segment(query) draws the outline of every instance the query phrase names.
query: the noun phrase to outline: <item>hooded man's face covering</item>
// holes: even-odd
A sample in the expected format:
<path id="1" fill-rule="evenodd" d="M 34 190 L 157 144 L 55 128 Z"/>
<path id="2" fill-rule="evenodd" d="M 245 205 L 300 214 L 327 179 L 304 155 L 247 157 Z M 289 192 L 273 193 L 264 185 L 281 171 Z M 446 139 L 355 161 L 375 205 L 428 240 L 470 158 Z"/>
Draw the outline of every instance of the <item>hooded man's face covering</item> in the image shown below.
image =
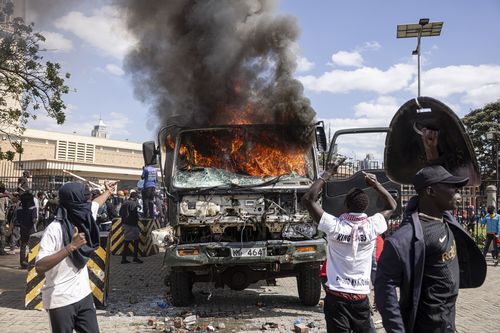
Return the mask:
<path id="1" fill-rule="evenodd" d="M 92 203 L 89 201 L 91 194 L 88 186 L 81 183 L 71 182 L 73 183 L 67 183 L 60 188 L 59 193 L 59 205 L 57 213 L 58 219 L 62 226 L 63 232 L 63 241 L 65 246 L 71 243 L 75 226 L 79 233 L 85 233 L 85 238 L 87 243 L 77 250 L 71 253 L 70 258 L 75 266 L 80 269 L 85 266 L 90 256 L 99 246 L 99 230 L 96 222 L 92 214 L 91 207 Z"/>

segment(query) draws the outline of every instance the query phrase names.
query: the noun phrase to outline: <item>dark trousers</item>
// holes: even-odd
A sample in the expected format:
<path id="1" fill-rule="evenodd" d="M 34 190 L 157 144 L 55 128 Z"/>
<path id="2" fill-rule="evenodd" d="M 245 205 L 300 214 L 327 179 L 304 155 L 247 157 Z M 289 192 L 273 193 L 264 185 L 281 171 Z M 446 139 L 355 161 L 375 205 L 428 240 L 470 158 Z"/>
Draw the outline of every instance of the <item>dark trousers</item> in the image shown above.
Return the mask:
<path id="1" fill-rule="evenodd" d="M 14 224 L 10 238 L 10 242 L 9 243 L 11 250 L 14 250 L 16 246 L 17 246 L 20 239 L 20 226 L 15 226 Z"/>
<path id="2" fill-rule="evenodd" d="M 21 238 L 20 240 L 20 266 L 24 268 L 25 268 L 28 266 L 27 249 L 28 245 L 28 241 L 23 241 Z"/>
<path id="3" fill-rule="evenodd" d="M 487 253 L 490 246 L 491 242 L 493 242 L 493 247 L 492 256 L 493 258 L 497 258 L 498 254 L 498 250 L 496 240 L 496 235 L 491 233 L 487 233 L 486 238 L 485 246 L 483 250 L 483 254 L 485 257 Z"/>
<path id="4" fill-rule="evenodd" d="M 134 252 L 134 258 L 138 258 L 139 248 L 139 240 L 136 240 L 132 241 L 124 241 L 124 248 L 122 252 L 122 260 L 126 260 L 127 256 L 130 255 L 131 255 L 129 248 L 129 244 L 131 243 L 133 244 Z"/>
<path id="5" fill-rule="evenodd" d="M 99 329 L 97 321 L 96 312 L 93 300 L 92 294 L 89 294 L 88 296 L 78 302 L 62 307 L 48 310 L 49 314 L 52 331 L 54 333 L 72 333 L 73 329 L 79 333 L 99 333 Z"/>
<path id="6" fill-rule="evenodd" d="M 154 199 L 155 189 L 154 187 L 150 187 L 142 190 L 143 208 L 144 217 L 149 218 L 155 217 L 154 216 Z"/>
<path id="7" fill-rule="evenodd" d="M 324 302 L 324 311 L 327 328 L 327 333 L 351 333 L 367 333 L 372 332 L 370 310 L 370 306 L 368 297 L 362 300 L 358 300 L 350 301 L 327 293 Z"/>
<path id="8" fill-rule="evenodd" d="M 0 254 L 5 254 L 6 239 L 5 234 L 6 234 L 5 227 L 6 221 L 4 220 L 0 220 Z"/>

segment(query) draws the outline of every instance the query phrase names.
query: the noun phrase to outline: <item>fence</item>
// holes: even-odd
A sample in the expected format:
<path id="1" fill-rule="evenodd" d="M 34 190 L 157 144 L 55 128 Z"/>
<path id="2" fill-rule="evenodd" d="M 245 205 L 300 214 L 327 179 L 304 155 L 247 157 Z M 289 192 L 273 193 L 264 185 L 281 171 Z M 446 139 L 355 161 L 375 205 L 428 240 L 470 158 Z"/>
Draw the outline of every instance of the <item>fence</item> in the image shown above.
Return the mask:
<path id="1" fill-rule="evenodd" d="M 463 187 L 460 191 L 461 199 L 458 205 L 458 209 L 452 212 L 457 221 L 475 238 L 476 242 L 480 245 L 484 242 L 484 229 L 479 224 L 479 218 L 481 215 L 481 210 L 485 210 L 485 196 L 479 187 Z M 380 170 L 384 168 L 383 163 L 366 163 L 366 161 L 360 161 L 352 159 L 339 167 L 338 172 L 334 177 L 335 180 L 342 180 L 350 178 L 358 172 L 363 170 L 369 172 L 375 170 Z M 412 185 L 401 185 L 400 194 L 398 199 L 403 212 L 411 197 L 416 195 Z M 401 216 L 389 220 L 389 235 L 398 229 L 401 222 Z"/>
<path id="2" fill-rule="evenodd" d="M 0 161 L 0 180 L 5 186 L 7 190 L 12 192 L 16 191 L 18 184 L 18 179 L 22 176 L 22 172 L 26 170 L 30 172 L 29 185 L 33 192 L 40 191 L 57 190 L 64 184 L 71 181 L 75 181 L 76 179 L 63 172 L 63 170 L 72 171 L 74 164 L 71 162 L 65 162 L 41 160 L 37 161 L 26 161 L 22 162 L 16 161 L 4 161 Z"/>

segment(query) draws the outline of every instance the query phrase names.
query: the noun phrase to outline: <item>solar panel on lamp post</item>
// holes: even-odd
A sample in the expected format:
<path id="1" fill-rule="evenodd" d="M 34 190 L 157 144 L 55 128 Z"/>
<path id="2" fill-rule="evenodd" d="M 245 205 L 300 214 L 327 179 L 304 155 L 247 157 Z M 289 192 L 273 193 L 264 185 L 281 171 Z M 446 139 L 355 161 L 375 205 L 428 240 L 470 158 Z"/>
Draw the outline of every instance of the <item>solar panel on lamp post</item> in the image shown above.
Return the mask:
<path id="1" fill-rule="evenodd" d="M 412 53 L 412 55 L 417 55 L 418 77 L 418 97 L 420 97 L 421 91 L 420 66 L 421 46 L 421 37 L 429 37 L 440 36 L 443 24 L 443 22 L 429 22 L 429 18 L 421 18 L 417 24 L 403 24 L 397 26 L 397 38 L 417 38 L 417 45 L 416 49 Z"/>

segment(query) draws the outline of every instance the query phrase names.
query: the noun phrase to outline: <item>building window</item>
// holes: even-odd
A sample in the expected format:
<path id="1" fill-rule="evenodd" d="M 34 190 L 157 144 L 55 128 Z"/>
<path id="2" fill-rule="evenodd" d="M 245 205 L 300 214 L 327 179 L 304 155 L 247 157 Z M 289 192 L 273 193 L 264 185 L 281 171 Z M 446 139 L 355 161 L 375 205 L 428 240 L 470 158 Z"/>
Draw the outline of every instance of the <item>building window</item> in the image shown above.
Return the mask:
<path id="1" fill-rule="evenodd" d="M 78 142 L 63 141 L 59 140 L 57 144 L 56 160 L 72 161 L 79 162 L 94 163 L 95 155 L 95 145 Z"/>

